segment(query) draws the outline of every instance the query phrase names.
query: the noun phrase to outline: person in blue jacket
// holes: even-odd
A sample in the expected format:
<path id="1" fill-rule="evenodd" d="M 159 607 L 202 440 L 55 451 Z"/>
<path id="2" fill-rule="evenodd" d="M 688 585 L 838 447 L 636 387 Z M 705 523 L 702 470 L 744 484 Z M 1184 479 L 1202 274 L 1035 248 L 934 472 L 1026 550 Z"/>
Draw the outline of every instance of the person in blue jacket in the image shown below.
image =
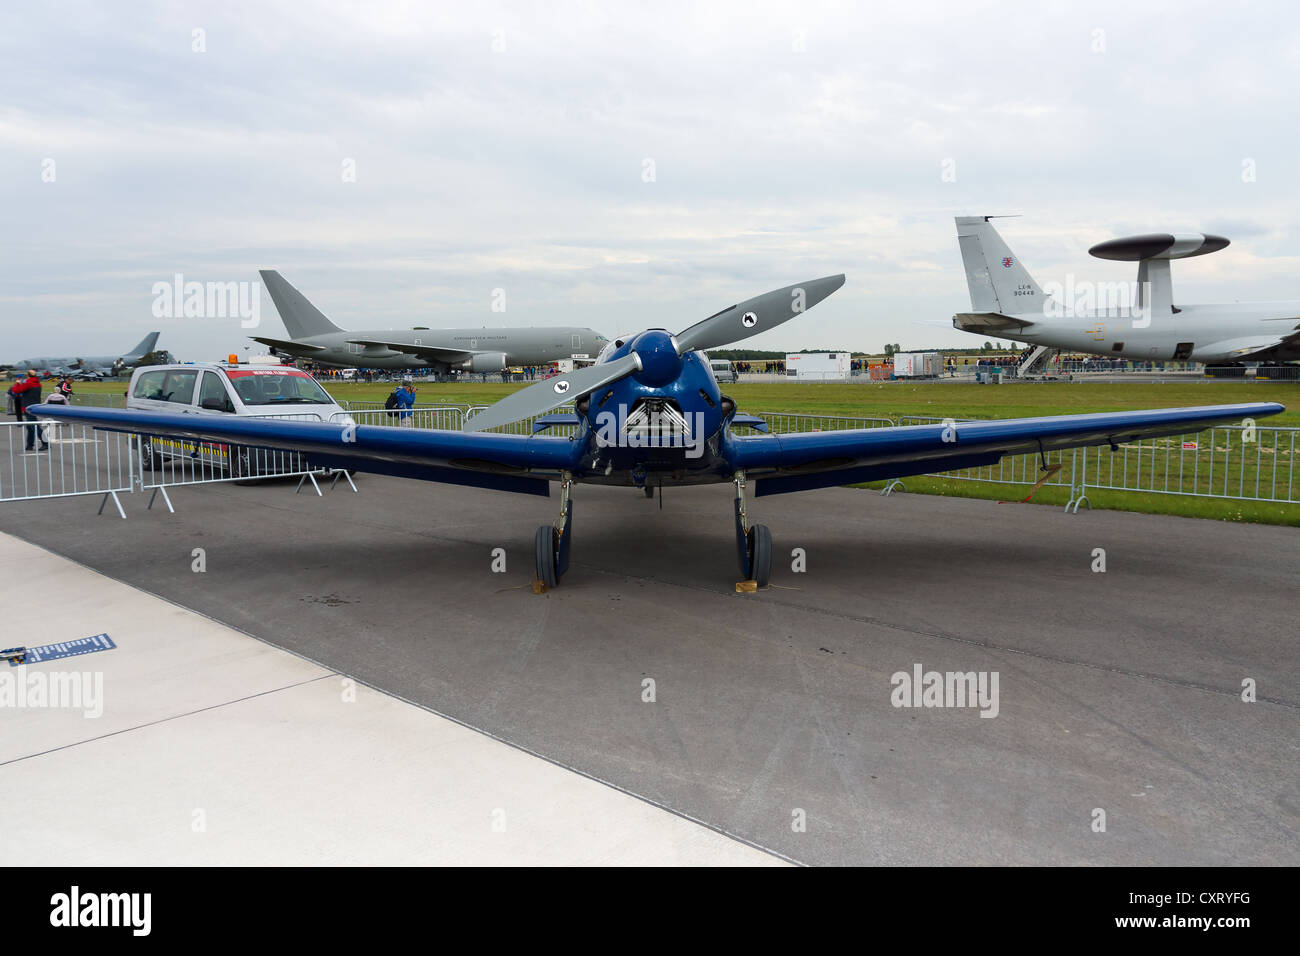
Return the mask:
<path id="1" fill-rule="evenodd" d="M 400 411 L 400 426 L 413 427 L 413 414 L 412 410 L 415 399 L 415 393 L 412 385 L 406 384 L 396 390 L 395 394 L 396 400 L 396 406 Z"/>

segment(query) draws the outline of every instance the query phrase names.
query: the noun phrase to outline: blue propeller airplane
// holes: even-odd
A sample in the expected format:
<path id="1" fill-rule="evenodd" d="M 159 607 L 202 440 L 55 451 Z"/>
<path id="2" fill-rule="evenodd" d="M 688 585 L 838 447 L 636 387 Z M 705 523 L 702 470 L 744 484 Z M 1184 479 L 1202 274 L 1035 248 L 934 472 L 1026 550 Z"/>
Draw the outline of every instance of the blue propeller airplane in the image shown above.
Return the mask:
<path id="1" fill-rule="evenodd" d="M 704 351 L 747 339 L 799 316 L 844 285 L 841 274 L 778 289 L 729 307 L 675 335 L 659 328 L 609 342 L 592 365 L 522 388 L 466 422 L 464 432 L 40 405 L 29 410 L 33 415 L 86 422 L 99 429 L 301 452 L 312 467 L 360 471 L 548 497 L 552 483 L 559 483 L 560 513 L 554 524 L 540 526 L 535 537 L 536 577 L 552 588 L 568 570 L 572 546 L 573 486 L 580 482 L 638 487 L 650 497 L 655 487 L 733 482 L 736 549 L 740 575 L 764 588 L 770 581 L 773 549 L 768 527 L 751 523 L 747 493 L 755 497 L 995 464 L 1002 456 L 1067 449 L 1189 433 L 1217 424 L 1278 414 L 1286 409 L 1274 402 L 791 434 L 769 434 L 762 420 L 739 412 L 733 400 L 722 394 Z M 509 434 L 489 430 L 533 418 L 532 434 Z M 572 426 L 571 436 L 543 435 L 553 426 Z M 573 402 L 573 412 L 547 414 Z M 741 427 L 760 434 L 737 434 Z"/>

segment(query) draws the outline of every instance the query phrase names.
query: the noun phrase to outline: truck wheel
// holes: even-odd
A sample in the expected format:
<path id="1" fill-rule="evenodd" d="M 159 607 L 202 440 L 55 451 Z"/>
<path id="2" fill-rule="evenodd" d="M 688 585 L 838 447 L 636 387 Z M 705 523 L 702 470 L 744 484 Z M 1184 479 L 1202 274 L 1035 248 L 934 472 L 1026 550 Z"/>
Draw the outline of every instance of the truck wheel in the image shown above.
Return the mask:
<path id="1" fill-rule="evenodd" d="M 161 470 L 162 466 L 161 456 L 157 450 L 152 439 L 146 436 L 138 436 L 137 440 L 141 453 L 142 468 L 149 471 Z"/>

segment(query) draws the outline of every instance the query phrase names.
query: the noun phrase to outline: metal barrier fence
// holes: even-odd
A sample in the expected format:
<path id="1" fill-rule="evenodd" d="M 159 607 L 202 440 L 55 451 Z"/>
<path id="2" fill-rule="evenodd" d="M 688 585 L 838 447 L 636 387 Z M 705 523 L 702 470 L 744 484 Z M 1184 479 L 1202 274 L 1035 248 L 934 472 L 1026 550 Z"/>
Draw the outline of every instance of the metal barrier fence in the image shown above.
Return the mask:
<path id="1" fill-rule="evenodd" d="M 15 422 L 0 422 L 0 502 L 98 494 L 103 495 L 100 512 L 109 499 L 113 500 L 121 517 L 126 518 L 117 494 L 131 492 L 138 476 L 135 457 L 126 434 L 98 431 L 87 425 L 69 422 Z"/>
<path id="2" fill-rule="evenodd" d="M 573 405 L 566 405 L 554 409 L 541 416 L 533 416 L 490 429 L 494 433 L 528 435 L 534 434 L 535 423 L 540 419 L 548 416 L 574 413 Z M 555 437 L 567 437 L 576 431 L 576 425 L 555 425 L 546 428 L 545 435 Z M 467 424 L 474 416 L 492 406 L 486 405 L 472 405 L 465 408 L 462 421 Z"/>
<path id="3" fill-rule="evenodd" d="M 350 419 L 358 425 L 377 426 L 412 427 L 424 429 L 462 430 L 465 418 L 466 407 L 454 406 L 417 405 L 408 410 L 394 409 L 385 409 L 382 403 L 350 402 L 345 407 L 349 410 L 341 415 L 337 413 L 331 416 L 330 421 L 345 422 Z"/>
<path id="4" fill-rule="evenodd" d="M 995 465 L 931 474 L 940 478 L 997 484 L 1058 486 L 1071 489 L 1069 509 L 1087 501 L 1087 489 L 1300 504 L 1300 484 L 1295 475 L 1300 429 L 1248 425 L 1217 426 L 1202 432 L 1126 443 L 1115 448 L 1101 446 L 1048 454 L 1048 464 L 1058 467 L 1045 474 L 1038 454 L 1007 456 Z M 299 485 L 330 473 L 309 467 L 300 454 L 222 444 L 114 433 L 72 422 L 0 423 L 0 501 L 97 494 L 113 499 L 122 514 L 118 493 L 147 489 L 167 499 L 166 487 L 278 477 L 299 477 Z M 377 403 L 351 403 L 347 412 L 330 416 L 330 421 L 349 421 L 369 426 L 457 430 L 488 406 L 417 406 L 406 417 Z M 907 415 L 898 419 L 831 416 L 776 412 L 757 414 L 774 434 L 972 421 Z M 505 433 L 533 435 L 536 417 L 494 429 Z M 576 426 L 559 425 L 548 428 L 546 435 L 571 435 Z M 275 415 L 266 417 L 321 420 L 319 416 Z M 28 453 L 24 446 L 30 434 L 37 449 Z M 39 449 L 41 436 L 48 441 L 48 451 Z M 547 414 L 572 413 L 570 406 Z"/>
<path id="5" fill-rule="evenodd" d="M 778 412 L 774 413 L 757 413 L 755 417 L 762 419 L 767 423 L 770 433 L 832 431 L 851 429 L 862 429 L 893 426 L 895 422 L 888 418 L 854 418 Z"/>
<path id="6" fill-rule="evenodd" d="M 1284 503 L 1300 503 L 1300 482 L 1296 481 L 1295 466 L 1300 428 L 1247 425 L 1216 426 L 1201 432 L 1121 444 L 1115 450 L 1106 445 L 1073 449 L 1048 456 L 1048 464 L 1061 466 L 1049 474 L 1043 471 L 1041 458 L 1035 454 L 1009 456 L 990 466 L 930 474 L 934 477 L 1001 484 L 1045 485 L 1072 488 L 1071 507 L 1086 499 L 1087 489 L 1180 495 Z M 773 416 L 773 432 L 809 430 L 810 423 L 825 421 L 821 416 Z M 971 421 L 907 415 L 896 420 L 899 426 Z"/>
<path id="7" fill-rule="evenodd" d="M 1143 440 L 1119 446 L 1116 451 L 1106 446 L 1080 449 L 1075 471 L 1079 486 L 1099 489 L 1287 503 L 1300 502 L 1300 489 L 1293 475 L 1300 429 L 1243 425 L 1215 426 L 1197 434 Z"/>
<path id="8" fill-rule="evenodd" d="M 309 480 L 317 495 L 322 494 L 316 478 L 331 477 L 334 485 L 342 475 L 355 493 L 356 487 L 347 473 L 312 467 L 301 453 L 210 441 L 146 435 L 131 435 L 131 442 L 139 457 L 139 489 L 152 491 L 148 507 L 152 508 L 155 499 L 160 493 L 169 511 L 175 511 L 166 489 L 170 487 L 225 482 L 246 482 L 277 478 L 299 477 L 298 490 Z M 313 413 L 257 415 L 256 418 L 320 422 L 325 420 L 321 415 Z M 368 413 L 334 413 L 329 420 L 355 420 L 355 415 Z"/>
<path id="9" fill-rule="evenodd" d="M 1069 507 L 1076 509 L 1089 489 L 1168 494 L 1289 503 L 1300 503 L 1300 484 L 1294 473 L 1300 429 L 1292 428 L 1232 425 L 1216 427 L 1203 432 L 1122 444 L 1113 450 L 1107 446 L 1073 449 L 1047 455 L 1048 465 L 1060 466 L 1045 474 L 1038 454 L 1007 456 L 994 465 L 929 474 L 930 477 L 997 484 L 1057 486 L 1072 489 Z M 767 423 L 770 434 L 823 431 L 975 421 L 927 416 L 904 416 L 896 419 L 843 417 L 783 412 L 753 414 Z M 494 430 L 516 434 L 532 434 L 535 419 L 528 419 Z M 572 425 L 548 428 L 547 434 L 567 435 L 573 431 Z M 463 414 L 466 421 L 489 406 L 469 406 Z M 548 414 L 573 411 L 570 406 Z"/>

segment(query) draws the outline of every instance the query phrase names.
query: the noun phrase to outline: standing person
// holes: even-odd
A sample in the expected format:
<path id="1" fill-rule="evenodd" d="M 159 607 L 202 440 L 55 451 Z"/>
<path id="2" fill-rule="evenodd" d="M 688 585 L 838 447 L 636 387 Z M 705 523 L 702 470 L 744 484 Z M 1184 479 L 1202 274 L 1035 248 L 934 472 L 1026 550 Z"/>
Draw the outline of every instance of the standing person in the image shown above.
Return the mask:
<path id="1" fill-rule="evenodd" d="M 399 385 L 386 397 L 384 407 L 387 413 L 387 417 L 392 418 L 398 417 L 403 397 L 404 387 Z"/>
<path id="2" fill-rule="evenodd" d="M 404 427 L 413 427 L 413 407 L 415 399 L 414 387 L 408 383 L 398 389 L 396 393 L 400 419 L 400 425 Z"/>
<path id="3" fill-rule="evenodd" d="M 28 407 L 41 403 L 41 383 L 34 369 L 28 369 L 26 378 L 16 382 L 8 391 L 14 397 L 15 414 L 19 422 L 36 420 L 25 411 Z M 25 428 L 26 436 L 25 451 L 35 451 L 35 442 L 39 427 L 32 423 Z M 41 450 L 48 450 L 48 444 L 42 436 Z"/>

